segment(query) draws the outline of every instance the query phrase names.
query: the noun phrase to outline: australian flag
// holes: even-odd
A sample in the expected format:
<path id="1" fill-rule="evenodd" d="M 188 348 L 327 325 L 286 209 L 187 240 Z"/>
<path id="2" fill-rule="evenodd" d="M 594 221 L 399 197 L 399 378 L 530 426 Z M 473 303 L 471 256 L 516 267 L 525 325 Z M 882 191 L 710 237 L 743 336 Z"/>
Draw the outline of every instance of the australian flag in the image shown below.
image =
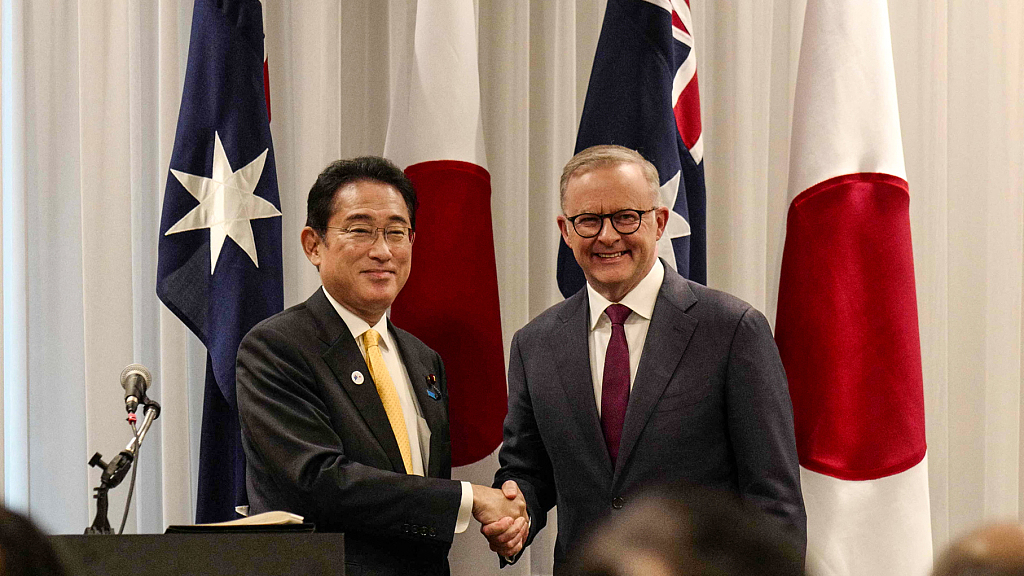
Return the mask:
<path id="1" fill-rule="evenodd" d="M 198 484 L 197 523 L 235 519 L 234 507 L 245 503 L 245 462 L 241 446 L 235 390 L 235 362 L 239 341 L 257 322 L 283 309 L 283 295 L 280 203 L 264 82 L 264 42 L 261 3 L 257 0 L 195 0 L 184 88 L 164 199 L 160 229 L 157 293 L 161 300 L 208 348 Z"/>
<path id="2" fill-rule="evenodd" d="M 608 0 L 576 143 L 576 153 L 597 144 L 615 144 L 635 149 L 658 168 L 662 201 L 670 210 L 670 218 L 658 248 L 659 255 L 685 277 L 706 284 L 706 211 L 701 123 L 692 20 L 688 0 Z M 585 285 L 585 278 L 570 249 L 562 242 L 559 249 L 557 280 L 562 294 L 567 298 Z"/>

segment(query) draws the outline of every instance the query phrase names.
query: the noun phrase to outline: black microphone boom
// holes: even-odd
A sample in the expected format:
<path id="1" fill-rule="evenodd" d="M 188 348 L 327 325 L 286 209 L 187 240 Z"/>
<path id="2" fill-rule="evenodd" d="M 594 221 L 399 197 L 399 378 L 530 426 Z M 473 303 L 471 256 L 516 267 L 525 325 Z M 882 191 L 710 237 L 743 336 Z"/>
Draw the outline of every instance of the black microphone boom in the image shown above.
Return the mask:
<path id="1" fill-rule="evenodd" d="M 160 408 L 158 403 L 149 399 L 146 394 L 152 380 L 150 372 L 141 364 L 131 364 L 122 371 L 120 378 L 121 384 L 125 391 L 125 401 L 126 409 L 131 415 L 126 419 L 131 425 L 134 436 L 127 446 L 109 463 L 103 461 L 101 453 L 96 452 L 89 462 L 90 466 L 102 468 L 100 485 L 94 489 L 96 502 L 96 515 L 92 525 L 85 530 L 85 534 L 109 534 L 113 533 L 107 517 L 109 490 L 119 485 L 129 470 L 132 469 L 132 478 L 119 532 L 123 530 L 128 513 L 135 483 L 135 469 L 131 468 L 132 462 L 138 460 L 139 449 L 153 421 L 159 416 Z M 145 407 L 145 416 L 140 430 L 136 429 L 134 413 L 141 402 Z"/>
<path id="2" fill-rule="evenodd" d="M 140 364 L 129 364 L 122 372 L 120 378 L 121 384 L 125 391 L 125 406 L 128 413 L 134 414 L 140 401 L 146 398 L 146 393 L 151 383 L 152 378 L 150 373 L 146 367 Z"/>

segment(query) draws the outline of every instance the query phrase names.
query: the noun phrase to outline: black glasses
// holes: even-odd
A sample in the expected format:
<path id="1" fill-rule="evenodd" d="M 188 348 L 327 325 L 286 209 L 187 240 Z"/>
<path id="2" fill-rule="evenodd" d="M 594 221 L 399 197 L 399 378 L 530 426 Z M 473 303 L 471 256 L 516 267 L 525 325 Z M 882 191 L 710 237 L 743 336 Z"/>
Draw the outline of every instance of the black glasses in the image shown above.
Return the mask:
<path id="1" fill-rule="evenodd" d="M 325 228 L 337 230 L 343 233 L 349 241 L 361 246 L 374 244 L 377 241 L 378 231 L 383 231 L 385 242 L 390 246 L 394 248 L 407 246 L 410 240 L 412 229 L 408 227 L 399 225 L 391 225 L 384 227 L 374 227 L 362 224 L 356 224 L 348 228 L 345 228 L 329 226 Z"/>
<path id="2" fill-rule="evenodd" d="M 647 210 L 626 209 L 611 213 L 602 214 L 584 213 L 565 218 L 572 223 L 574 229 L 578 235 L 584 238 L 591 238 L 600 234 L 605 219 L 610 219 L 612 226 L 619 234 L 626 235 L 634 233 L 639 229 L 643 215 L 654 210 L 654 208 Z"/>

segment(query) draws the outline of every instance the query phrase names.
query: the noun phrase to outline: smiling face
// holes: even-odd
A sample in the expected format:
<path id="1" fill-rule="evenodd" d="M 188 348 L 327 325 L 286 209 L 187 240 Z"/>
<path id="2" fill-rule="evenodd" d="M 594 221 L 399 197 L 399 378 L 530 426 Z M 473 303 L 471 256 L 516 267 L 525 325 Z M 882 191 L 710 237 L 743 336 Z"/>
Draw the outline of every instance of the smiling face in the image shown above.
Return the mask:
<path id="1" fill-rule="evenodd" d="M 639 165 L 632 163 L 619 163 L 598 166 L 573 174 L 567 183 L 563 200 L 564 215 L 559 215 L 557 220 L 563 239 L 572 250 L 590 285 L 609 301 L 617 302 L 637 285 L 651 269 L 657 257 L 656 242 L 663 235 L 668 216 L 668 208 L 660 207 L 643 215 L 641 225 L 636 232 L 626 235 L 618 233 L 607 218 L 603 221 L 600 233 L 593 238 L 584 238 L 578 235 L 566 217 L 584 213 L 605 214 L 627 209 L 646 211 L 657 205 L 657 191 L 652 189 Z"/>
<path id="2" fill-rule="evenodd" d="M 372 180 L 359 180 L 342 186 L 334 195 L 333 212 L 327 224 L 328 228 L 323 237 L 310 227 L 304 228 L 301 235 L 303 247 L 308 259 L 317 267 L 324 287 L 334 299 L 373 326 L 396 298 L 409 276 L 414 234 L 405 245 L 391 246 L 379 230 L 372 244 L 361 245 L 336 228 L 349 228 L 357 224 L 381 228 L 390 225 L 410 226 L 408 208 L 401 194 L 392 186 Z"/>

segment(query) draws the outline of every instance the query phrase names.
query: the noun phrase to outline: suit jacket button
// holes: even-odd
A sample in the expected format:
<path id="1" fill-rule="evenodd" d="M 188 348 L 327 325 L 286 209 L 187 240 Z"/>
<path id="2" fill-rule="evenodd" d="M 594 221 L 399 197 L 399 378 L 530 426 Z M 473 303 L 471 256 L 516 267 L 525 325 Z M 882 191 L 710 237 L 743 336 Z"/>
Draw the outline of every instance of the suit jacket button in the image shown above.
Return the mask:
<path id="1" fill-rule="evenodd" d="M 436 528 L 431 527 L 429 531 L 429 535 L 432 537 L 436 537 L 437 533 L 436 532 Z"/>
<path id="2" fill-rule="evenodd" d="M 623 498 L 619 497 L 615 497 L 612 501 L 612 507 L 615 509 L 620 509 L 624 507 L 625 501 Z"/>
<path id="3" fill-rule="evenodd" d="M 402 528 L 402 532 L 406 534 L 408 534 L 410 531 L 410 525 L 408 524 L 403 524 Z"/>

